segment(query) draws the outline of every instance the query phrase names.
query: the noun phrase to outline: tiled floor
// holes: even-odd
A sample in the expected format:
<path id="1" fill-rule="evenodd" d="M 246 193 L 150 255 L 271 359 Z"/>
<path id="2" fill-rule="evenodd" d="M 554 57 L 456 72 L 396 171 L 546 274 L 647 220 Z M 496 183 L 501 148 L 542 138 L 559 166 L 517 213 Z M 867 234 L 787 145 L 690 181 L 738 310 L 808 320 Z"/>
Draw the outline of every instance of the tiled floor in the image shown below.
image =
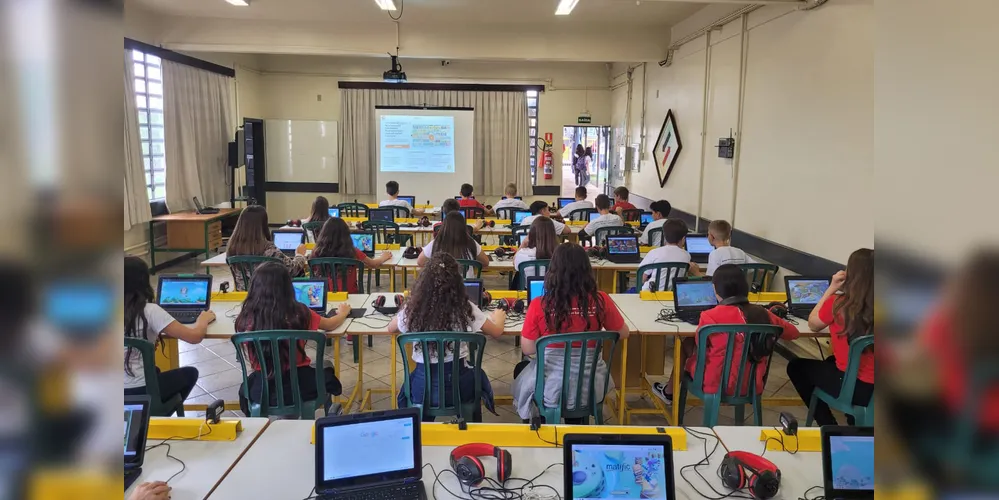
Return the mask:
<path id="1" fill-rule="evenodd" d="M 192 345 L 180 342 L 180 365 L 197 367 L 199 371 L 198 385 L 187 402 L 193 404 L 206 404 L 218 399 L 237 401 L 242 378 L 233 345 L 227 340 L 208 339 L 199 345 Z M 384 391 L 371 395 L 372 406 L 376 409 L 390 409 L 393 396 L 388 393 L 391 384 L 390 365 L 391 344 L 389 336 L 376 336 L 370 349 L 364 341 L 363 388 Z M 496 395 L 509 395 L 514 366 L 522 357 L 511 336 L 487 342 L 483 368 L 490 378 Z M 767 396 L 796 397 L 796 392 L 786 377 L 786 360 L 775 355 L 766 392 Z M 340 379 L 344 387 L 344 395 L 349 395 L 356 385 L 358 372 L 349 347 L 344 339 L 340 362 Z M 764 408 L 763 425 L 779 425 L 779 412 L 787 411 L 797 416 L 803 423 L 807 410 L 804 406 Z M 520 419 L 511 405 L 497 406 L 497 415 L 484 412 L 484 422 L 520 423 Z M 633 415 L 630 423 L 637 425 L 666 425 L 665 417 L 657 415 Z M 704 412 L 700 406 L 689 406 L 685 414 L 685 425 L 700 425 Z M 198 268 L 194 259 L 163 272 L 204 272 Z M 722 409 L 719 418 L 719 425 L 734 425 L 734 410 L 728 407 Z M 233 281 L 228 271 L 215 268 L 213 285 L 217 288 L 222 281 Z M 637 396 L 628 396 L 629 405 L 640 408 L 652 408 L 651 402 Z M 486 286 L 492 288 L 505 288 L 505 278 L 486 275 Z M 606 424 L 617 424 L 616 414 L 606 405 L 604 413 Z M 753 425 L 753 412 L 751 407 L 746 407 L 746 424 Z M 402 360 L 398 359 L 398 387 L 402 387 Z M 375 292 L 389 291 L 385 279 L 381 288 L 375 288 Z M 332 361 L 333 349 L 328 347 L 326 357 Z M 667 370 L 672 368 L 671 355 L 666 360 Z M 237 416 L 232 411 L 228 416 Z"/>

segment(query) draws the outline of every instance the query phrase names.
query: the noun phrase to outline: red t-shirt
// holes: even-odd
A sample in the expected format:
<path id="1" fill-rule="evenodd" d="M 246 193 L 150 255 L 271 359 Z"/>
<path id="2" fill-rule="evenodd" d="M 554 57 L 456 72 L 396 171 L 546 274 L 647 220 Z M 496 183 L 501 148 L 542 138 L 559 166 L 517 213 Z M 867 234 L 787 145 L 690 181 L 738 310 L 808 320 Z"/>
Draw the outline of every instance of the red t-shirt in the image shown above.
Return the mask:
<path id="1" fill-rule="evenodd" d="M 623 210 L 629 210 L 636 209 L 635 205 L 634 205 L 627 201 L 623 201 L 614 204 L 611 210 L 612 212 L 616 212 L 619 208 Z"/>
<path id="2" fill-rule="evenodd" d="M 951 414 L 961 415 L 969 405 L 969 377 L 967 360 L 955 339 L 956 334 L 953 327 L 953 312 L 944 308 L 931 313 L 919 338 L 929 353 L 935 356 L 942 387 L 942 397 Z M 999 431 L 999 386 L 994 385 L 985 390 L 985 394 L 979 397 L 979 413 L 977 421 L 981 427 L 993 431 Z"/>
<path id="3" fill-rule="evenodd" d="M 708 337 L 709 344 L 706 349 L 706 362 L 703 385 L 703 390 L 707 393 L 717 393 L 724 367 L 728 338 L 728 333 L 717 333 Z M 746 322 L 742 312 L 738 306 L 730 305 L 720 305 L 701 313 L 698 329 L 708 325 L 719 324 L 745 324 Z M 796 340 L 799 336 L 798 328 L 786 321 L 768 312 L 771 324 L 779 326 L 784 329 L 779 339 L 790 340 Z M 757 366 L 756 379 L 757 392 L 762 395 L 764 388 L 764 378 L 767 368 L 766 362 Z M 730 374 L 726 392 L 730 395 L 735 394 L 735 387 L 738 380 L 738 372 L 734 369 Z M 692 378 L 696 370 L 697 356 L 688 357 L 685 368 Z M 739 334 L 735 342 L 733 357 L 740 353 L 744 342 L 744 334 Z M 745 394 L 748 389 L 749 377 L 744 377 L 743 386 L 740 390 L 740 394 Z M 734 365 L 738 360 L 732 360 Z M 695 342 L 699 338 L 695 336 Z"/>
<path id="4" fill-rule="evenodd" d="M 303 367 L 312 365 L 311 359 L 304 353 L 305 341 L 298 341 L 298 348 L 293 350 L 296 352 L 296 367 Z M 319 325 L 322 318 L 314 311 L 309 310 L 309 324 L 307 330 L 319 330 Z M 261 366 L 259 360 L 251 358 L 249 360 L 253 371 L 261 371 Z M 251 352 L 255 352 L 253 345 L 248 342 L 242 344 L 246 350 Z M 287 371 L 288 367 L 288 360 L 282 357 L 282 371 Z"/>
<path id="5" fill-rule="evenodd" d="M 459 206 L 463 208 L 472 207 L 477 207 L 485 210 L 485 207 L 478 201 L 474 199 L 470 198 L 463 198 L 458 200 Z"/>
<path id="6" fill-rule="evenodd" d="M 531 301 L 525 314 L 525 318 L 521 335 L 523 338 L 536 341 L 541 337 L 554 334 L 549 328 L 545 320 L 541 296 Z M 570 315 L 568 328 L 556 333 L 576 333 L 594 331 L 599 329 L 596 319 L 596 306 L 592 305 L 585 316 L 574 307 L 574 314 Z M 603 312 L 600 323 L 606 331 L 618 331 L 624 323 L 624 319 L 616 306 L 606 293 L 599 291 L 599 298 L 603 303 Z M 564 343 L 554 343 L 547 346 L 549 348 L 564 348 Z M 581 347 L 581 343 L 577 342 L 571 347 Z M 588 347 L 595 347 L 595 342 L 591 342 Z"/>
<path id="7" fill-rule="evenodd" d="M 840 299 L 837 295 L 824 302 L 818 313 L 819 320 L 829 325 L 830 340 L 837 367 L 841 372 L 845 372 L 849 359 L 849 338 L 843 334 L 844 323 L 841 317 L 834 318 L 833 309 L 835 301 Z M 859 380 L 870 384 L 874 384 L 874 375 L 875 357 L 873 351 L 869 351 L 862 354 L 858 375 Z"/>

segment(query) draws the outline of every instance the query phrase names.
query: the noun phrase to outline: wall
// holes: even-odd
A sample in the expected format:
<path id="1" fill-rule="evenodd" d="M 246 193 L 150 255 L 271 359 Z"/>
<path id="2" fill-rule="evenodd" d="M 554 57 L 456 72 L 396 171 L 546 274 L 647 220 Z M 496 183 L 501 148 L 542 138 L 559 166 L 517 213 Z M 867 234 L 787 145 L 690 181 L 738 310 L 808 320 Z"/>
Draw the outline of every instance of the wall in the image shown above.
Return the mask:
<path id="1" fill-rule="evenodd" d="M 741 149 L 739 162 L 717 158 L 717 139 L 738 133 L 743 43 L 742 19 L 732 22 L 711 33 L 710 68 L 707 72 L 707 37 L 703 36 L 679 48 L 670 67 L 648 64 L 647 89 L 642 88 L 642 68 L 634 72 L 631 130 L 634 144 L 640 141 L 642 95 L 647 98 L 646 155 L 640 171 L 629 174 L 624 182 L 634 193 L 653 199 L 667 198 L 676 208 L 710 219 L 725 218 L 741 230 L 790 247 L 842 263 L 857 247 L 874 245 L 872 208 L 874 96 L 874 9 L 872 0 L 838 0 L 813 11 L 799 11 L 780 6 L 766 6 L 748 15 L 742 134 L 736 137 Z M 668 108 L 674 111 L 684 147 L 667 185 L 660 188 L 651 152 Z M 672 34 L 675 40 L 724 15 L 731 7 L 709 6 L 692 21 L 679 23 Z M 613 91 L 613 122 L 623 124 L 627 102 L 625 85 Z M 627 81 L 620 75 L 626 64 L 614 65 L 612 86 Z M 706 128 L 707 147 L 702 147 L 702 126 Z M 708 99 L 706 119 L 704 101 L 706 87 Z"/>

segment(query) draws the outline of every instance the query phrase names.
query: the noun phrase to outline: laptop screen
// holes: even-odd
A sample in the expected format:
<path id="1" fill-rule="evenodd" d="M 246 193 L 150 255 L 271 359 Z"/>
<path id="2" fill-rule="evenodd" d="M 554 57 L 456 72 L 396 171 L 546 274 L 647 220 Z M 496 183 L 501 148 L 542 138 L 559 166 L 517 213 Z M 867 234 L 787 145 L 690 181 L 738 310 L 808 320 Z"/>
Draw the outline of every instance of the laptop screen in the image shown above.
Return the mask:
<path id="1" fill-rule="evenodd" d="M 573 198 L 558 198 L 557 201 L 559 210 L 563 208 L 569 204 L 575 201 L 575 199 Z"/>
<path id="2" fill-rule="evenodd" d="M 518 210 L 513 212 L 513 223 L 519 225 L 521 224 L 523 220 L 531 215 L 531 212 L 529 211 Z"/>
<path id="3" fill-rule="evenodd" d="M 325 312 L 326 308 L 326 280 L 294 280 L 293 284 L 296 300 L 308 306 L 309 308 L 319 312 Z"/>
<path id="4" fill-rule="evenodd" d="M 283 251 L 294 251 L 303 241 L 303 232 L 295 231 L 286 232 L 280 231 L 275 231 L 273 234 L 273 240 L 276 247 Z"/>
<path id="5" fill-rule="evenodd" d="M 124 405 L 124 421 L 123 436 L 124 462 L 126 466 L 133 465 L 141 465 L 145 449 L 146 436 L 149 417 L 149 402 L 148 397 L 126 397 Z"/>
<path id="6" fill-rule="evenodd" d="M 637 237 L 633 236 L 607 236 L 607 243 L 608 255 L 636 255 L 640 253 L 638 241 Z"/>
<path id="7" fill-rule="evenodd" d="M 210 283 L 210 278 L 182 278 L 160 277 L 158 304 L 163 307 L 181 307 L 185 308 L 202 307 L 207 306 Z"/>
<path id="8" fill-rule="evenodd" d="M 653 216 L 651 213 L 643 212 L 641 215 L 640 224 L 642 225 L 646 225 L 651 223 L 654 221 Z"/>
<path id="9" fill-rule="evenodd" d="M 518 244 L 522 247 L 525 241 L 528 237 L 528 233 L 522 233 L 519 235 L 519 239 Z"/>
<path id="10" fill-rule="evenodd" d="M 813 305 L 817 304 L 830 285 L 829 279 L 793 279 L 789 278 L 787 282 L 788 284 L 788 298 L 791 305 L 796 305 L 800 304 Z"/>
<path id="11" fill-rule="evenodd" d="M 395 215 L 395 211 L 392 209 L 369 209 L 368 212 L 368 219 L 371 221 L 377 221 L 394 222 Z"/>
<path id="12" fill-rule="evenodd" d="M 873 495 L 875 470 L 874 455 L 874 436 L 857 436 L 833 435 L 828 437 L 829 457 L 831 463 L 832 485 L 835 490 L 870 491 Z"/>
<path id="13" fill-rule="evenodd" d="M 400 200 L 407 202 L 410 206 L 415 208 L 415 196 L 397 196 L 397 199 Z"/>
<path id="14" fill-rule="evenodd" d="M 325 443 L 323 449 L 323 481 L 337 481 L 409 470 L 416 468 L 414 424 L 411 417 L 334 425 L 323 428 L 323 436 Z"/>
<path id="15" fill-rule="evenodd" d="M 47 285 L 43 293 L 43 306 L 46 318 L 54 325 L 62 329 L 83 333 L 87 332 L 96 333 L 107 327 L 115 316 L 116 309 L 115 296 L 110 286 L 102 283 L 92 282 L 55 282 Z"/>
<path id="16" fill-rule="evenodd" d="M 711 307 L 717 305 L 717 299 L 713 285 L 710 281 L 698 281 L 688 282 L 679 280 L 675 282 L 675 303 L 677 307 L 693 307 L 700 308 Z"/>
<path id="17" fill-rule="evenodd" d="M 527 302 L 529 303 L 536 298 L 541 297 L 545 295 L 545 282 L 544 278 L 527 278 Z"/>
<path id="18" fill-rule="evenodd" d="M 464 283 L 466 292 L 468 297 L 468 300 L 474 304 L 479 305 L 481 300 L 483 289 L 483 284 L 481 280 L 477 279 L 467 279 Z"/>
<path id="19" fill-rule="evenodd" d="M 572 462 L 571 466 L 572 490 L 566 499 L 581 500 L 605 498 L 666 500 L 674 497 L 668 493 L 671 491 L 672 471 L 668 456 L 662 445 L 636 444 L 620 444 L 571 444 Z"/>
<path id="20" fill-rule="evenodd" d="M 328 209 L 328 213 L 330 217 L 339 218 L 340 216 L 340 209 L 337 207 L 331 207 Z"/>
<path id="21" fill-rule="evenodd" d="M 374 236 L 373 234 L 365 233 L 352 233 L 351 236 L 354 246 L 358 249 L 365 253 L 373 253 L 375 249 Z"/>
<path id="22" fill-rule="evenodd" d="M 699 235 L 688 235 L 686 238 L 686 250 L 691 254 L 709 254 L 712 252 L 713 248 L 708 241 L 708 237 Z"/>
<path id="23" fill-rule="evenodd" d="M 600 217 L 601 214 L 598 212 L 590 212 L 588 215 L 588 221 L 591 222 L 595 221 L 596 219 Z"/>

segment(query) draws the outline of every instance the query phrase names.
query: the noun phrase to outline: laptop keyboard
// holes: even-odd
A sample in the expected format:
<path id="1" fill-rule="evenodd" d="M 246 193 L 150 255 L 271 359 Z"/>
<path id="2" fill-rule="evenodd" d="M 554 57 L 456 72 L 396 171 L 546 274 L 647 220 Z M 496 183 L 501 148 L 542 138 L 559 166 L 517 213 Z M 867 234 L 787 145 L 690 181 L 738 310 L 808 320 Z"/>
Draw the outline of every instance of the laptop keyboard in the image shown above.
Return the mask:
<path id="1" fill-rule="evenodd" d="M 327 500 L 417 500 L 421 499 L 420 492 L 423 487 L 422 482 L 402 485 L 340 493 L 334 495 L 322 496 L 320 498 Z"/>
<path id="2" fill-rule="evenodd" d="M 700 312 L 696 311 L 695 312 L 685 311 L 678 311 L 676 314 L 677 319 L 686 322 L 690 324 L 698 325 L 700 322 Z"/>
<path id="3" fill-rule="evenodd" d="M 194 310 L 189 311 L 174 311 L 170 314 L 179 322 L 183 324 L 191 324 L 195 323 L 197 319 L 200 315 L 202 311 Z"/>

